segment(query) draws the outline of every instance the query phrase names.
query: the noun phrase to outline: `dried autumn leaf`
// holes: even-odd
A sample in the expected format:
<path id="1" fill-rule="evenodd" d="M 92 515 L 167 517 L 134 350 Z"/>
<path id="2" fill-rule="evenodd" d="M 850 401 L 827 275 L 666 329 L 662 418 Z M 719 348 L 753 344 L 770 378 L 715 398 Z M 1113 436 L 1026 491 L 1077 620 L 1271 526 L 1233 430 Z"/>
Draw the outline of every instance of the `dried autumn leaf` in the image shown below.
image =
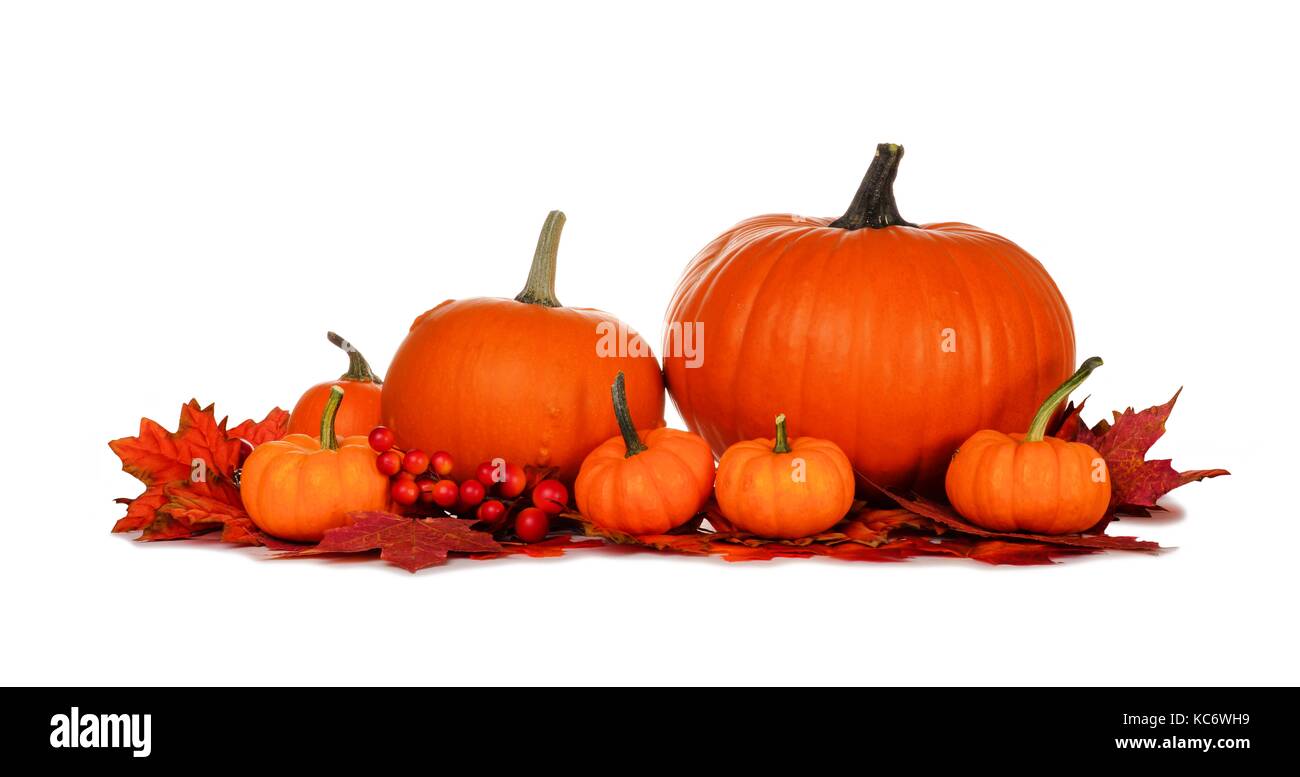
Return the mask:
<path id="1" fill-rule="evenodd" d="M 696 531 L 680 534 L 634 535 L 602 527 L 589 521 L 585 516 L 575 512 L 566 512 L 560 516 L 577 521 L 586 536 L 597 537 L 617 545 L 638 546 L 661 551 L 691 554 L 708 554 L 711 535 Z"/>
<path id="2" fill-rule="evenodd" d="M 211 525 L 199 527 L 192 526 L 185 522 L 160 513 L 153 522 L 143 528 L 139 540 L 148 542 L 189 539 L 213 530 L 217 526 Z"/>
<path id="3" fill-rule="evenodd" d="M 891 533 L 903 529 L 932 530 L 931 522 L 912 512 L 902 509 L 876 509 L 866 508 L 853 514 L 838 526 L 848 538 L 855 542 L 876 547 L 885 543 L 890 539 Z"/>
<path id="4" fill-rule="evenodd" d="M 226 420 L 217 421 L 212 404 L 203 408 L 194 399 L 183 406 L 176 431 L 172 433 L 150 419 L 141 419 L 139 435 L 112 441 L 109 445 L 122 461 L 124 470 L 146 483 L 147 489 L 137 498 L 118 501 L 127 505 L 126 515 L 114 525 L 114 532 L 141 531 L 140 540 L 150 541 L 188 538 L 220 528 L 228 521 L 246 518 L 239 493 L 231 480 L 239 458 L 241 444 L 238 436 L 226 429 Z M 247 421 L 236 428 L 242 433 L 263 441 L 283 434 L 288 415 L 276 408 L 261 422 Z"/>
<path id="5" fill-rule="evenodd" d="M 1181 392 L 1181 388 L 1167 403 L 1135 413 L 1132 407 L 1115 413 L 1113 423 L 1102 421 L 1091 428 L 1079 424 L 1075 440 L 1090 445 L 1106 460 L 1112 486 L 1111 511 L 1121 511 L 1127 508 L 1154 508 L 1159 499 L 1173 489 L 1199 480 L 1230 474 L 1226 469 L 1212 469 L 1178 472 L 1171 466 L 1171 460 L 1145 460 L 1146 453 L 1164 433 L 1167 420 Z"/>
<path id="6" fill-rule="evenodd" d="M 1068 403 L 1064 411 L 1056 422 L 1050 425 L 1046 431 L 1047 435 L 1069 440 L 1074 440 L 1082 423 L 1081 414 L 1087 398 L 1079 402 L 1076 406 L 1072 401 Z"/>
<path id="7" fill-rule="evenodd" d="M 452 518 L 410 518 L 386 512 L 360 511 L 347 514 L 353 524 L 327 531 L 318 545 L 282 554 L 286 557 L 307 556 L 338 553 L 354 553 L 378 550 L 382 559 L 413 573 L 421 569 L 445 563 L 450 553 L 500 553 L 504 549 L 489 534 L 471 529 L 475 521 Z"/>
<path id="8" fill-rule="evenodd" d="M 148 485 L 186 480 L 200 467 L 208 474 L 214 472 L 228 478 L 237 466 L 240 448 L 239 441 L 227 436 L 224 420 L 217 422 L 211 405 L 203 409 L 194 399 L 182 407 L 177 432 L 170 432 L 150 419 L 141 419 L 139 435 L 112 441 L 108 444 L 123 462 L 123 469 Z"/>
<path id="9" fill-rule="evenodd" d="M 221 541 L 227 543 L 254 546 L 260 546 L 264 544 L 262 540 L 263 534 L 247 516 L 228 520 L 223 523 Z"/>
<path id="10" fill-rule="evenodd" d="M 754 561 L 764 561 L 782 558 L 807 558 L 822 557 L 848 561 L 871 562 L 891 562 L 905 560 L 922 553 L 911 542 L 905 541 L 892 542 L 878 547 L 873 547 L 857 542 L 840 542 L 833 544 L 816 543 L 797 545 L 778 541 L 761 544 L 738 543 L 724 541 L 714 543 L 709 551 L 729 562 Z"/>
<path id="11" fill-rule="evenodd" d="M 566 533 L 548 538 L 537 543 L 501 542 L 501 551 L 470 554 L 470 558 L 477 560 L 489 560 L 518 555 L 523 555 L 533 558 L 551 558 L 560 557 L 570 550 L 607 547 L 606 543 L 599 539 L 579 539 Z"/>
<path id="12" fill-rule="evenodd" d="M 158 511 L 164 514 L 193 526 L 208 524 L 221 524 L 230 518 L 246 517 L 238 490 L 228 482 L 223 480 L 174 484 L 165 487 L 165 492 L 169 500 Z"/>
<path id="13" fill-rule="evenodd" d="M 299 550 L 309 547 L 302 544 L 281 540 L 265 533 L 258 528 L 248 516 L 228 518 L 222 525 L 221 541 L 227 543 L 266 547 L 270 550 L 287 552 Z"/>
<path id="14" fill-rule="evenodd" d="M 228 436 L 233 438 L 246 440 L 254 446 L 260 445 L 266 442 L 282 439 L 287 433 L 290 413 L 275 406 L 261 422 L 255 422 L 251 419 L 245 421 L 228 431 Z"/>
<path id="15" fill-rule="evenodd" d="M 133 499 L 126 498 L 115 500 L 121 504 L 125 504 L 127 508 L 126 515 L 118 520 L 112 531 L 117 533 L 143 530 L 157 519 L 157 511 L 170 500 L 164 492 L 166 483 L 159 483 L 148 487 L 141 495 Z"/>
<path id="16" fill-rule="evenodd" d="M 887 494 L 904 508 L 951 530 L 981 538 L 1024 541 L 1065 548 L 1082 548 L 1104 550 L 1124 550 L 1155 551 L 1161 549 L 1157 543 L 1130 537 L 1118 537 L 1106 535 L 1043 535 L 1027 533 L 1011 533 L 990 531 L 969 523 L 947 505 L 932 501 L 920 496 L 906 497 L 881 488 L 882 492 Z"/>
<path id="17" fill-rule="evenodd" d="M 205 482 L 180 482 L 168 484 L 161 488 L 166 501 L 154 511 L 154 519 L 143 527 L 140 540 L 147 541 L 186 539 L 218 529 L 228 520 L 246 517 L 238 492 L 230 483 L 222 480 Z"/>

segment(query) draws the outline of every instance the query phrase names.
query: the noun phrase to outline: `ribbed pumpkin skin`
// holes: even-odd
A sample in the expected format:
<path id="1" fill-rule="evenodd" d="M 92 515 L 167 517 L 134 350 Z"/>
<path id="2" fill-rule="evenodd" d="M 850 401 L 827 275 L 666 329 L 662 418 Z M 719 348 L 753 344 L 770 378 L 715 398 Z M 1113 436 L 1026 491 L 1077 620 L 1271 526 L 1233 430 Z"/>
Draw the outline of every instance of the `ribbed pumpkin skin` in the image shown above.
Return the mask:
<path id="1" fill-rule="evenodd" d="M 648 449 L 630 457 L 626 456 L 627 447 L 622 436 L 611 438 L 590 453 L 583 463 L 575 485 L 575 496 L 579 511 L 598 526 L 635 535 L 661 534 L 686 522 L 700 511 L 712 493 L 714 480 L 714 460 L 708 444 L 696 435 L 673 429 L 659 428 L 639 435 Z"/>
<path id="2" fill-rule="evenodd" d="M 335 423 L 336 434 L 340 437 L 366 435 L 376 426 L 381 425 L 381 385 L 371 382 L 341 379 L 317 384 L 305 392 L 292 410 L 288 427 L 288 434 L 316 435 L 319 431 L 320 419 L 333 387 L 338 386 L 346 390 L 347 402 L 340 404 Z"/>
<path id="3" fill-rule="evenodd" d="M 619 370 L 625 372 L 633 416 L 653 425 L 663 425 L 664 397 L 660 368 L 654 356 L 635 356 L 632 344 L 626 356 L 598 355 L 599 325 L 619 326 L 618 319 L 601 311 L 579 308 L 547 307 L 498 298 L 475 298 L 442 303 L 416 320 L 389 367 L 383 387 L 383 422 L 396 433 L 398 447 L 451 451 L 457 464 L 451 476 L 459 480 L 470 477 L 478 463 L 498 457 L 523 465 L 559 468 L 558 478 L 572 483 L 586 454 L 620 431 L 609 407 L 609 387 Z M 640 338 L 628 328 L 629 340 Z"/>
<path id="4" fill-rule="evenodd" d="M 805 437 L 791 440 L 788 453 L 773 453 L 775 441 L 761 439 L 737 443 L 726 450 L 719 461 L 715 487 L 716 499 L 723 515 L 740 529 L 763 537 L 791 539 L 820 534 L 842 520 L 852 505 L 855 489 L 855 482 L 850 462 L 838 446 L 827 440 Z M 800 482 L 793 477 L 795 459 L 803 460 L 803 478 Z"/>
<path id="5" fill-rule="evenodd" d="M 318 439 L 306 435 L 295 434 L 256 447 L 245 462 L 241 477 L 241 494 L 246 511 L 260 529 L 281 539 L 303 542 L 318 542 L 326 530 L 347 525 L 347 512 L 365 510 L 385 510 L 389 503 L 389 479 L 377 471 L 374 452 L 364 436 L 341 438 L 337 450 L 322 450 Z"/>
<path id="6" fill-rule="evenodd" d="M 778 411 L 791 417 L 790 435 L 826 438 L 842 447 L 855 468 L 881 486 L 939 494 L 950 456 L 962 441 L 979 429 L 1024 429 L 1043 396 L 1072 372 L 1075 345 L 1070 313 L 1054 282 L 1036 260 L 1009 240 L 965 224 L 949 223 L 851 230 L 828 227 L 830 219 L 771 214 L 743 221 L 708 245 L 688 266 L 667 312 L 664 357 L 667 388 L 689 428 L 704 437 L 719 455 L 728 445 L 765 434 Z M 695 369 L 676 347 L 674 325 L 694 326 L 703 323 L 703 359 Z M 955 352 L 943 351 L 947 328 L 955 332 Z"/>
<path id="7" fill-rule="evenodd" d="M 1095 525 L 1106 514 L 1111 494 L 1109 472 L 1101 481 L 1093 480 L 1094 467 L 1105 468 L 1104 459 L 1089 445 L 1048 437 L 1038 442 L 1022 443 L 1024 435 L 985 430 L 977 433 L 964 443 L 952 460 L 946 478 L 946 490 L 951 503 L 958 513 L 976 525 L 993 531 L 1056 534 L 1081 532 Z"/>

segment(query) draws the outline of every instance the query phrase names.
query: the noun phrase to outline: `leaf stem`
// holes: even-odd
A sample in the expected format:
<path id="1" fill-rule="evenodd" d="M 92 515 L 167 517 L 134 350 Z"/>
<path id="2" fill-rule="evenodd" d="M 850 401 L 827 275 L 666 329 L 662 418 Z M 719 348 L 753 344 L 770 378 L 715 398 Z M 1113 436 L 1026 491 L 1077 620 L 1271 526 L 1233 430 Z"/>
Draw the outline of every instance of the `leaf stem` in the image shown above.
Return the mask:
<path id="1" fill-rule="evenodd" d="M 615 416 L 625 443 L 626 452 L 625 457 L 629 458 L 649 449 L 640 439 L 633 422 L 627 402 L 624 373 L 620 371 L 611 387 L 611 394 Z"/>
<path id="2" fill-rule="evenodd" d="M 1048 423 L 1056 410 L 1072 391 L 1082 384 L 1095 369 L 1102 366 L 1103 362 L 1100 358 L 1094 356 L 1084 361 L 1077 371 L 1056 389 L 1039 408 L 1031 423 L 1029 428 L 1024 437 L 1024 442 L 1035 442 L 1043 440 Z"/>
<path id="3" fill-rule="evenodd" d="M 338 443 L 335 430 L 335 419 L 344 396 L 344 390 L 336 385 L 331 388 L 331 392 L 326 404 L 322 415 L 320 431 L 320 444 L 322 450 L 338 450 Z"/>

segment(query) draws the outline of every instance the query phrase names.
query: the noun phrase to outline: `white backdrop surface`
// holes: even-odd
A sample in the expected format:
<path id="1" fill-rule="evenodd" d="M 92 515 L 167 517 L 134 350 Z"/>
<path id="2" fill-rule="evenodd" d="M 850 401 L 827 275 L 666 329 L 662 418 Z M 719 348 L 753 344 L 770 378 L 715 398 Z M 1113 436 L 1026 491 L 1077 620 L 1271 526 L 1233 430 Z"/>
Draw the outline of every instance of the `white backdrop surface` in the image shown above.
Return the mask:
<path id="1" fill-rule="evenodd" d="M 1295 11 L 1281 3 L 1094 3 L 1070 8 L 1032 3 L 527 3 L 7 3 L 0 12 L 0 238 L 9 444 L 1 448 L 8 550 L 0 567 L 0 682 L 13 683 L 237 683 L 694 682 L 1295 684 L 1297 652 L 1293 418 L 1296 245 L 1287 231 L 1296 214 Z M 1173 516 L 1121 526 L 1179 549 L 1156 557 L 1116 554 L 1021 570 L 950 561 L 873 564 L 795 561 L 754 564 L 589 552 L 558 560 L 463 561 L 413 576 L 378 563 L 265 560 L 259 553 L 203 543 L 140 544 L 108 532 L 120 509 L 110 500 L 139 491 L 105 443 L 133 433 L 142 414 L 169 424 L 192 395 L 237 420 L 292 403 L 304 387 L 343 371 L 325 330 L 342 332 L 382 371 L 414 316 L 446 298 L 517 293 L 546 211 L 567 211 L 557 293 L 565 303 L 611 310 L 655 342 L 680 270 L 712 237 L 741 218 L 766 212 L 841 214 L 879 141 L 907 145 L 896 194 L 910 221 L 966 221 L 1011 237 L 1044 262 L 1072 306 L 1081 357 L 1099 353 L 1107 363 L 1087 384 L 1091 422 L 1107 409 L 1158 404 L 1186 386 L 1158 453 L 1182 468 L 1227 467 L 1234 475 L 1176 491 Z"/>

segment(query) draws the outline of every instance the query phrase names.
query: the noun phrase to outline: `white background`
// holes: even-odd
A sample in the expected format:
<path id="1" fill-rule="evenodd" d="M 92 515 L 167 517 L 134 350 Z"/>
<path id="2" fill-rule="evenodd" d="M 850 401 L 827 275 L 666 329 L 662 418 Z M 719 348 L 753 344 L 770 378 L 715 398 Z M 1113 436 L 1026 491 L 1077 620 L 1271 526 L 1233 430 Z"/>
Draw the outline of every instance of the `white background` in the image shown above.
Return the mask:
<path id="1" fill-rule="evenodd" d="M 875 4 L 657 2 L 623 10 L 602 3 L 45 3 L 6 4 L 0 14 L 0 263 L 3 267 L 5 556 L 0 564 L 3 683 L 296 683 L 671 682 L 1296 684 L 1297 679 L 1293 405 L 1297 182 L 1295 12 L 1281 3 Z M 414 576 L 377 562 L 268 561 L 259 552 L 203 543 L 142 544 L 108 532 L 121 509 L 110 500 L 140 491 L 105 444 L 151 417 L 172 426 L 183 400 L 213 401 L 235 421 L 292 403 L 306 386 L 342 372 L 343 357 L 323 339 L 328 328 L 350 337 L 382 370 L 414 316 L 445 298 L 517 293 L 546 211 L 567 211 L 557 292 L 565 303 L 614 311 L 654 342 L 679 271 L 712 237 L 741 218 L 766 212 L 841 214 L 879 141 L 906 144 L 897 200 L 910 221 L 963 220 L 1012 237 L 1046 264 L 1073 308 L 1081 357 L 1098 353 L 1107 363 L 1088 383 L 1090 422 L 1112 407 L 1155 405 L 1187 386 L 1158 452 L 1181 468 L 1228 467 L 1234 476 L 1184 487 L 1172 503 L 1183 516 L 1120 526 L 1179 549 L 1157 557 L 1118 554 L 1023 570 L 944 560 L 882 565 L 809 560 L 756 564 L 589 552 L 558 560 L 462 561 Z"/>

